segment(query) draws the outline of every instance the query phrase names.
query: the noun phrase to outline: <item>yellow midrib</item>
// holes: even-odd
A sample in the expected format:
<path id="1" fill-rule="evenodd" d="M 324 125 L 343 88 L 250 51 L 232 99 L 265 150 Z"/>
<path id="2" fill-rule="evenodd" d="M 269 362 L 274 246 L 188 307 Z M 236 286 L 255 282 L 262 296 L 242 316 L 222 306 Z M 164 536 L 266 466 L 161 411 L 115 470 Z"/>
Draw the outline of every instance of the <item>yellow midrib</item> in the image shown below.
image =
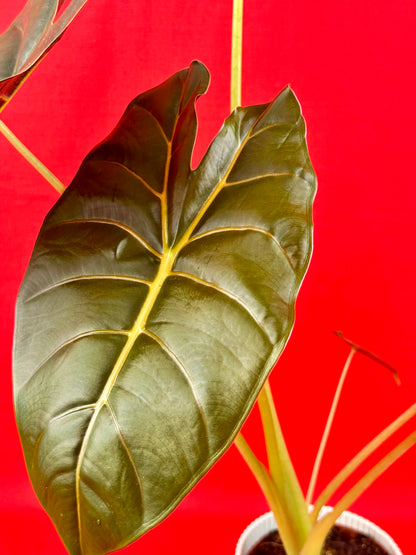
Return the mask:
<path id="1" fill-rule="evenodd" d="M 96 413 L 98 413 L 102 406 L 106 403 L 117 378 L 129 355 L 138 337 L 145 329 L 148 317 L 155 303 L 161 289 L 165 281 L 170 274 L 173 266 L 179 253 L 189 240 L 191 235 L 211 204 L 218 194 L 223 188 L 236 159 L 250 137 L 249 132 L 239 146 L 227 170 L 222 178 L 209 196 L 189 227 L 181 239 L 174 248 L 168 248 L 167 244 L 168 238 L 167 187 L 165 185 L 162 197 L 162 222 L 164 251 L 157 274 L 149 289 L 148 294 L 136 320 L 132 328 L 128 334 L 128 339 L 119 356 L 96 405 Z M 169 143 L 168 156 L 168 162 L 171 156 L 171 143 Z M 168 169 L 165 172 L 165 184 L 167 184 L 168 176 Z M 169 168 L 169 163 L 167 163 L 165 168 Z"/>
<path id="2" fill-rule="evenodd" d="M 236 151 L 224 175 L 207 199 L 182 237 L 173 249 L 168 247 L 168 221 L 167 198 L 167 186 L 169 175 L 170 162 L 172 153 L 172 142 L 168 142 L 167 162 L 166 160 L 164 179 L 164 186 L 161 198 L 161 208 L 162 230 L 164 250 L 156 276 L 149 289 L 146 299 L 132 328 L 128 333 L 128 339 L 119 356 L 114 367 L 98 400 L 96 406 L 97 408 L 96 413 L 106 403 L 119 373 L 127 359 L 130 352 L 139 335 L 143 332 L 149 315 L 155 303 L 161 289 L 166 279 L 169 275 L 179 253 L 188 242 L 193 232 L 212 203 L 218 194 L 223 188 L 237 158 L 247 142 L 251 137 L 251 129 L 241 142 Z M 177 120 L 174 124 L 176 128 Z"/>
<path id="3" fill-rule="evenodd" d="M 95 406 L 94 413 L 89 423 L 78 458 L 75 477 L 78 526 L 80 541 L 81 552 L 84 553 L 82 542 L 82 530 L 80 504 L 80 478 L 81 468 L 86 450 L 88 445 L 88 440 L 101 409 L 107 402 L 118 376 L 126 361 L 139 335 L 144 331 L 150 312 L 154 306 L 161 289 L 165 281 L 170 274 L 177 257 L 180 251 L 186 243 L 195 228 L 205 212 L 225 182 L 226 176 L 222 179 L 210 196 L 190 227 L 175 248 L 165 250 L 160 262 L 159 268 L 155 278 L 150 287 L 146 298 L 137 318 L 132 328 L 128 333 L 128 338 L 114 366 L 103 390 Z"/>
<path id="4" fill-rule="evenodd" d="M 165 280 L 170 273 L 176 257 L 173 251 L 169 250 L 162 257 L 158 272 L 149 289 L 148 294 L 141 309 L 138 317 L 128 335 L 128 340 L 123 348 L 97 403 L 97 410 L 99 410 L 103 404 L 105 404 L 121 369 L 126 361 L 138 337 L 144 330 L 149 315 L 154 305 Z"/>
<path id="5" fill-rule="evenodd" d="M 83 548 L 81 515 L 80 506 L 80 477 L 81 469 L 85 453 L 89 442 L 89 438 L 101 409 L 107 402 L 118 376 L 126 361 L 138 337 L 144 330 L 149 315 L 154 305 L 165 280 L 170 273 L 178 252 L 177 248 L 175 252 L 168 247 L 168 227 L 167 192 L 171 159 L 172 157 L 172 140 L 167 142 L 167 150 L 164 175 L 164 180 L 162 193 L 160 197 L 161 201 L 161 217 L 163 252 L 158 271 L 154 280 L 150 286 L 149 290 L 143 305 L 135 322 L 128 334 L 128 339 L 121 352 L 114 366 L 102 392 L 95 406 L 94 413 L 88 425 L 77 461 L 75 476 L 75 483 L 78 527 L 81 553 L 85 552 Z M 179 117 L 177 113 L 172 135 L 174 136 Z"/>
<path id="6" fill-rule="evenodd" d="M 114 366 L 103 390 L 95 406 L 93 415 L 89 423 L 78 458 L 75 478 L 78 525 L 81 551 L 83 554 L 82 535 L 82 530 L 80 504 L 80 478 L 81 468 L 86 450 L 88 445 L 88 440 L 101 409 L 108 401 L 109 396 L 120 372 L 126 361 L 138 337 L 144 330 L 149 315 L 154 305 L 165 280 L 170 273 L 176 257 L 173 251 L 169 250 L 162 257 L 158 272 L 150 288 L 145 301 L 140 311 L 139 315 L 132 328 L 128 333 L 128 339 L 123 348 Z"/>
<path id="7" fill-rule="evenodd" d="M 156 276 L 149 289 L 147 296 L 136 320 L 128 335 L 128 339 L 117 360 L 102 392 L 95 406 L 94 413 L 89 423 L 78 458 L 75 477 L 78 524 L 81 552 L 84 553 L 82 542 L 81 512 L 79 508 L 80 496 L 80 473 L 83 460 L 88 444 L 90 435 L 101 409 L 108 401 L 109 396 L 120 372 L 124 365 L 138 337 L 144 330 L 150 313 L 155 304 L 160 291 L 165 281 L 170 274 L 179 253 L 188 242 L 193 232 L 198 225 L 212 203 L 223 188 L 236 160 L 247 142 L 251 137 L 251 129 L 238 147 L 224 175 L 207 199 L 178 243 L 172 248 L 168 248 L 168 222 L 167 199 L 167 186 L 172 143 L 168 144 L 167 162 L 165 168 L 164 187 L 161 199 L 161 215 L 164 250 Z"/>

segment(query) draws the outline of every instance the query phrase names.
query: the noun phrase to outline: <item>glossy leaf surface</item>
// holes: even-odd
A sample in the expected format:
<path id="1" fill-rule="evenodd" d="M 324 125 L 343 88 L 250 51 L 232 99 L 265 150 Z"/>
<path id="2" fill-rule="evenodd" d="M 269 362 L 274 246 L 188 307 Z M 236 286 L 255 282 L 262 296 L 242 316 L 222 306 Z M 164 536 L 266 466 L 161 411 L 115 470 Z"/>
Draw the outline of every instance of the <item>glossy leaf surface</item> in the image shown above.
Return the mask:
<path id="1" fill-rule="evenodd" d="M 73 182 L 46 217 L 18 298 L 14 379 L 17 418 L 29 472 L 39 498 L 52 517 L 71 554 L 102 554 L 123 547 L 165 517 L 231 444 L 289 336 L 294 316 L 294 302 L 311 254 L 311 206 L 315 190 L 315 178 L 305 145 L 305 129 L 298 102 L 290 89 L 285 89 L 272 103 L 236 110 L 227 120 L 197 169 L 191 172 L 190 162 L 196 129 L 195 100 L 208 87 L 208 71 L 197 61 L 159 86 L 137 97 L 129 106 L 113 133 L 86 158 Z"/>
<path id="2" fill-rule="evenodd" d="M 23 81 L 49 49 L 59 38 L 85 3 L 87 0 L 72 0 L 61 13 L 57 13 L 65 0 L 28 0 L 22 11 L 6 31 L 0 35 L 0 112 Z"/>

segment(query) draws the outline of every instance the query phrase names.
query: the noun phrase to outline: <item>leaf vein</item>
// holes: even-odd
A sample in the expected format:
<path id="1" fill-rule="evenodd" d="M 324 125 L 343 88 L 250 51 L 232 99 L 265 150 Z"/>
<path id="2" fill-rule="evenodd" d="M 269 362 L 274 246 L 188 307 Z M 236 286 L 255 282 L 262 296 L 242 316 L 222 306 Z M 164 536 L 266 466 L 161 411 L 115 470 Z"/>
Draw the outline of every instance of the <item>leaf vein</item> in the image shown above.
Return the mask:
<path id="1" fill-rule="evenodd" d="M 263 174 L 252 177 L 246 179 L 230 182 L 227 181 L 224 186 L 224 188 L 231 186 L 238 185 L 255 181 L 270 177 L 284 177 L 282 176 L 292 177 L 303 180 L 309 185 L 310 185 L 309 181 L 305 178 L 292 172 L 280 172 L 276 173 L 271 173 Z"/>
<path id="2" fill-rule="evenodd" d="M 66 411 L 60 414 L 55 416 L 48 421 L 46 425 L 41 431 L 36 440 L 34 448 L 32 462 L 31 467 L 33 471 L 35 464 L 35 460 L 37 456 L 42 439 L 51 424 L 69 415 L 86 410 L 94 410 L 95 406 L 94 404 L 88 404 L 90 405 L 85 405 L 73 408 Z"/>
<path id="3" fill-rule="evenodd" d="M 74 276 L 58 282 L 54 283 L 47 287 L 35 293 L 29 297 L 25 299 L 25 303 L 29 302 L 42 295 L 53 290 L 54 289 L 64 285 L 79 281 L 106 280 L 126 281 L 136 283 L 142 283 L 140 284 L 150 285 L 151 281 L 131 276 L 104 274 L 106 275 L 93 274 L 89 275 L 84 275 Z"/>
<path id="4" fill-rule="evenodd" d="M 297 127 L 300 120 L 300 118 L 298 118 L 296 122 L 293 125 L 289 122 L 284 122 L 286 121 L 273 123 L 271 124 L 266 126 L 251 134 L 251 139 L 264 132 L 272 128 L 277 127 L 287 126 L 290 125 L 294 127 Z"/>
<path id="5" fill-rule="evenodd" d="M 143 489 L 141 479 L 136 465 L 129 447 L 128 446 L 123 434 L 113 409 L 109 401 L 106 403 L 115 427 L 117 434 L 130 462 L 134 472 L 141 495 L 141 502 L 143 499 Z"/>
<path id="6" fill-rule="evenodd" d="M 283 247 L 280 242 L 273 234 L 266 230 L 253 226 L 228 226 L 223 228 L 215 228 L 205 232 L 199 234 L 192 237 L 188 240 L 188 244 L 195 241 L 202 239 L 207 236 L 213 235 L 218 233 L 229 232 L 251 231 L 260 233 L 266 236 L 274 242 L 278 247 L 285 257 L 289 265 L 294 273 L 297 273 L 286 251 Z"/>
<path id="7" fill-rule="evenodd" d="M 114 385 L 114 389 L 118 389 L 128 395 L 130 395 L 146 406 L 150 411 L 157 413 L 157 409 L 154 404 L 150 403 L 147 399 L 139 395 L 135 392 L 128 389 L 117 383 Z M 186 460 L 186 450 L 181 446 L 177 443 L 177 447 L 181 449 L 181 450 Z M 175 431 L 168 423 L 167 425 L 171 430 L 171 434 L 175 435 Z"/>
<path id="8" fill-rule="evenodd" d="M 195 275 L 186 272 L 182 272 L 174 271 L 170 275 L 183 277 L 189 279 L 206 287 L 212 288 L 221 294 L 234 301 L 242 307 L 256 324 L 262 331 L 267 338 L 271 345 L 273 345 L 273 343 L 263 324 L 261 323 L 248 306 L 241 298 L 231 292 L 226 290 L 213 282 L 209 282 Z"/>
<path id="9" fill-rule="evenodd" d="M 79 340 L 83 338 L 92 336 L 97 335 L 129 335 L 128 331 L 122 330 L 89 330 L 91 331 L 84 332 L 72 337 L 66 341 L 61 344 L 51 352 L 45 358 L 38 366 L 33 373 L 33 376 L 51 359 L 60 351 L 66 347 Z"/>
<path id="10" fill-rule="evenodd" d="M 143 333 L 155 341 L 176 365 L 184 376 L 187 381 L 189 385 L 195 400 L 204 428 L 207 443 L 208 451 L 210 451 L 209 446 L 209 437 L 208 426 L 205 414 L 200 400 L 191 378 L 182 362 L 178 358 L 162 339 L 152 332 L 146 328 Z"/>
<path id="11" fill-rule="evenodd" d="M 97 160 L 101 165 L 106 164 L 118 166 L 127 172 L 139 181 L 153 194 L 159 198 L 163 195 L 157 191 L 142 177 L 124 164 L 115 160 Z"/>
<path id="12" fill-rule="evenodd" d="M 261 115 L 259 115 L 253 123 L 245 136 L 237 147 L 231 161 L 225 171 L 218 184 L 213 189 L 195 216 L 187 231 L 184 235 L 179 243 L 179 247 L 186 245 L 190 237 L 216 198 L 226 185 L 227 179 L 238 160 L 239 157 L 247 144 L 253 136 L 253 131 L 256 126 L 265 116 L 271 108 L 272 104 L 271 102 Z M 302 117 L 301 113 L 296 122 L 292 124 L 289 123 L 290 128 L 287 134 L 277 146 L 278 151 L 287 140 L 291 134 L 297 127 Z"/>
<path id="13" fill-rule="evenodd" d="M 67 220 L 57 223 L 54 227 L 60 227 L 65 225 L 88 224 L 92 223 L 106 225 L 111 225 L 122 229 L 128 233 L 148 250 L 158 258 L 162 258 L 163 254 L 157 251 L 140 235 L 127 226 L 121 223 L 114 220 L 109 220 L 102 218 L 78 218 L 80 219 Z"/>
<path id="14" fill-rule="evenodd" d="M 147 113 L 151 116 L 152 119 L 156 124 L 162 136 L 166 143 L 170 142 L 161 124 L 154 114 L 148 109 L 141 105 L 140 105 L 136 107 Z"/>

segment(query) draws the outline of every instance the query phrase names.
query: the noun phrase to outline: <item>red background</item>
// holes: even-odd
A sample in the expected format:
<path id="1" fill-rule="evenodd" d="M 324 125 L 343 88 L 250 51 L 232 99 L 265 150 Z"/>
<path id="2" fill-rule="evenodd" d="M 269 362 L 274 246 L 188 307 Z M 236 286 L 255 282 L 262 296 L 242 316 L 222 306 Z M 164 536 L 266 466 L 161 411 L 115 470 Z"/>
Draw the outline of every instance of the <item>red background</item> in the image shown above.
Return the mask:
<path id="1" fill-rule="evenodd" d="M 302 485 L 306 487 L 335 384 L 348 350 L 330 331 L 339 328 L 348 337 L 377 353 L 399 369 L 403 384 L 398 389 L 387 371 L 362 358 L 357 358 L 347 382 L 319 482 L 321 487 L 363 444 L 416 399 L 414 320 L 416 311 L 414 246 L 416 197 L 414 190 L 416 99 L 416 3 L 412 0 L 326 0 L 285 2 L 246 0 L 244 25 L 243 104 L 267 102 L 289 82 L 301 102 L 308 127 L 308 143 L 320 185 L 314 211 L 315 227 L 314 256 L 297 304 L 297 322 L 287 348 L 271 378 L 282 424 Z M 199 159 L 229 111 L 229 68 L 232 0 L 157 0 L 90 0 L 59 43 L 50 52 L 2 114 L 3 119 L 64 183 L 68 184 L 86 153 L 110 131 L 131 99 L 198 58 L 212 71 L 211 88 L 198 104 L 200 126 L 194 161 Z M 0 397 L 2 453 L 0 460 L 0 550 L 1 554 L 62 555 L 66 552 L 53 527 L 34 496 L 26 474 L 13 416 L 11 377 L 11 359 L 14 301 L 39 227 L 58 194 L 0 137 L 1 166 L 0 257 L 2 261 L 0 337 Z M 261 493 L 233 447 L 166 521 L 122 553 L 231 554 L 243 526 L 267 508 Z M 416 448 L 412 449 L 356 502 L 354 509 L 387 528 L 407 555 L 416 553 Z M 5 30 L 25 1 L 1 2 L 0 31 Z M 255 412 L 245 429 L 253 444 L 259 445 Z"/>

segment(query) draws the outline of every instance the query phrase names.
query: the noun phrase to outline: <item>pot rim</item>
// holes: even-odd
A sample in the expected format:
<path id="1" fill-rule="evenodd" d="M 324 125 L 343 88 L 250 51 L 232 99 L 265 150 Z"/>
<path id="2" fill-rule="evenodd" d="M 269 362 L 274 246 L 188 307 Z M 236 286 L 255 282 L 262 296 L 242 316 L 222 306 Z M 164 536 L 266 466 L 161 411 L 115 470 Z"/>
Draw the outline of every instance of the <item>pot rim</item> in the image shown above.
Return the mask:
<path id="1" fill-rule="evenodd" d="M 386 550 L 389 555 L 404 555 L 399 547 L 389 534 L 373 522 L 361 516 L 349 511 L 344 511 L 341 516 L 337 519 L 336 523 L 353 529 L 366 535 L 377 542 Z M 277 528 L 274 517 L 272 512 L 267 512 L 257 518 L 248 525 L 239 538 L 236 548 L 235 555 L 248 555 L 249 551 L 266 535 Z M 333 508 L 325 506 L 320 513 L 320 517 L 330 512 Z"/>

